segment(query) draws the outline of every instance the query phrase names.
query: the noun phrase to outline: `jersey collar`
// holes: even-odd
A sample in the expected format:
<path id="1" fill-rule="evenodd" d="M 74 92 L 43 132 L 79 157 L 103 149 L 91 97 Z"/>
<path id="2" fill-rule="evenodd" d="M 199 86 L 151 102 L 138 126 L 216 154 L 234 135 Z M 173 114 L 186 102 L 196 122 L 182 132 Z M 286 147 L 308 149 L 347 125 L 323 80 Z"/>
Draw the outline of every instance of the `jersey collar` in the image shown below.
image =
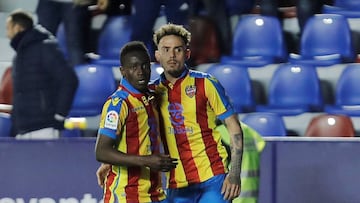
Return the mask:
<path id="1" fill-rule="evenodd" d="M 184 77 L 188 74 L 189 70 L 187 66 L 185 64 L 184 67 L 185 65 L 184 70 L 182 73 L 179 77 L 178 80 L 181 79 L 186 78 Z M 160 76 L 161 83 L 162 81 L 164 84 L 168 84 L 169 82 L 165 77 L 165 73 L 163 72 Z"/>

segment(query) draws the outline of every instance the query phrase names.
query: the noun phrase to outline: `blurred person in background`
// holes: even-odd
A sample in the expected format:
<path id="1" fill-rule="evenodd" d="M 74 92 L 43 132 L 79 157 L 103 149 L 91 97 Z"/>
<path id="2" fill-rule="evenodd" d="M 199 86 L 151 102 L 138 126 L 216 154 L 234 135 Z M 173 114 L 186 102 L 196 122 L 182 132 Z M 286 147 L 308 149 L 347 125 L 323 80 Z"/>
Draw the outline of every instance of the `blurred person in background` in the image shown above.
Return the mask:
<path id="1" fill-rule="evenodd" d="M 242 186 L 240 196 L 232 200 L 232 203 L 257 203 L 259 196 L 259 190 L 260 182 L 259 184 L 260 176 L 260 157 L 261 153 L 265 147 L 266 143 L 263 137 L 257 132 L 252 128 L 244 123 L 240 122 L 243 131 L 244 139 L 244 146 L 242 166 L 241 175 L 241 180 Z M 221 121 L 217 121 L 218 125 L 215 129 L 220 132 L 222 139 L 224 145 L 229 153 L 231 152 L 230 147 L 230 136 L 225 126 Z"/>
<path id="2" fill-rule="evenodd" d="M 230 21 L 230 14 L 227 8 L 227 2 L 222 0 L 192 0 L 190 4 L 190 16 L 194 16 L 203 15 L 207 16 L 213 21 L 216 26 L 219 37 L 220 47 L 222 55 L 227 55 L 231 53 L 232 37 L 232 31 Z"/>
<path id="3" fill-rule="evenodd" d="M 73 69 L 65 59 L 54 36 L 44 28 L 39 25 L 34 25 L 33 18 L 29 13 L 20 10 L 16 10 L 9 15 L 6 21 L 6 26 L 7 36 L 10 40 L 11 47 L 15 50 L 16 54 L 13 61 L 12 71 L 13 89 L 13 94 L 12 125 L 17 138 L 32 139 L 39 139 L 58 138 L 60 132 L 64 127 L 64 121 L 70 110 L 72 103 L 78 84 L 78 79 Z"/>
<path id="4" fill-rule="evenodd" d="M 150 0 L 132 0 L 132 3 L 134 10 L 132 14 L 132 27 L 131 40 L 138 40 L 144 42 L 147 47 L 148 47 L 150 54 L 152 60 L 155 60 L 154 55 L 156 48 L 152 40 L 153 31 L 156 21 L 163 9 L 167 22 L 176 24 L 185 25 L 188 23 L 188 17 L 189 7 L 188 0 Z"/>
<path id="5" fill-rule="evenodd" d="M 259 3 L 262 15 L 268 15 L 273 16 L 280 17 L 279 7 L 288 7 L 295 6 L 296 8 L 296 13 L 301 33 L 308 19 L 314 15 L 322 12 L 322 8 L 324 4 L 332 4 L 334 0 L 278 0 L 260 0 Z"/>
<path id="6" fill-rule="evenodd" d="M 92 21 L 94 16 L 98 14 L 103 13 L 108 16 L 115 15 L 131 15 L 131 0 L 39 0 L 36 10 L 38 18 L 38 22 L 47 29 L 54 35 L 61 34 L 65 36 L 61 36 L 64 41 L 60 44 L 64 54 L 72 66 L 87 63 L 89 59 L 88 59 L 87 54 L 95 51 L 97 44 L 97 35 L 92 29 Z M 59 32 L 60 26 L 63 25 L 62 32 L 64 33 Z"/>
<path id="7" fill-rule="evenodd" d="M 60 44 L 66 58 L 70 63 L 71 67 L 85 62 L 85 43 L 88 39 L 90 24 L 91 26 L 89 14 L 90 14 L 87 10 L 87 5 L 91 4 L 96 3 L 96 0 L 87 0 L 80 2 L 77 0 L 67 0 L 39 0 L 36 8 L 36 12 L 39 24 L 43 26 L 55 36 L 57 35 L 59 27 L 62 23 L 64 35 L 63 37 L 65 41 L 64 44 Z"/>
<path id="8" fill-rule="evenodd" d="M 297 19 L 299 28 L 299 33 L 289 33 L 284 31 L 285 37 L 287 42 L 288 52 L 299 53 L 299 45 L 302 32 L 308 19 L 314 15 L 322 12 L 322 8 L 324 4 L 332 4 L 333 0 L 258 0 L 258 4 L 260 5 L 260 12 L 262 15 L 273 16 L 278 17 L 281 21 L 283 17 L 282 14 L 286 15 L 287 11 L 281 12 L 279 8 L 284 7 L 291 7 L 295 6 L 295 15 Z"/>

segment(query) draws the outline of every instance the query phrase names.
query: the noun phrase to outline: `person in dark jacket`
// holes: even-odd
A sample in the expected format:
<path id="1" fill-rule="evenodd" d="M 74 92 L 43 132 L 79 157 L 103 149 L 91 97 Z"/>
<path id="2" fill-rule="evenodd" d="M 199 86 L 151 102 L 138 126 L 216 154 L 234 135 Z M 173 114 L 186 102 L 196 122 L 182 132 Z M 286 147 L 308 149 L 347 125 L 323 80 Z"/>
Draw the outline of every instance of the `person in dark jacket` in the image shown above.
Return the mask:
<path id="1" fill-rule="evenodd" d="M 39 25 L 34 25 L 33 18 L 30 13 L 20 10 L 16 10 L 9 15 L 6 22 L 7 37 L 11 40 L 10 44 L 16 53 L 13 63 L 12 78 L 13 76 L 13 104 L 12 117 L 14 132 L 17 138 L 44 139 L 53 138 L 58 138 L 60 130 L 64 128 L 64 121 L 71 108 L 73 99 L 78 85 L 78 79 L 74 70 L 66 61 L 59 47 L 55 37 L 48 31 Z"/>

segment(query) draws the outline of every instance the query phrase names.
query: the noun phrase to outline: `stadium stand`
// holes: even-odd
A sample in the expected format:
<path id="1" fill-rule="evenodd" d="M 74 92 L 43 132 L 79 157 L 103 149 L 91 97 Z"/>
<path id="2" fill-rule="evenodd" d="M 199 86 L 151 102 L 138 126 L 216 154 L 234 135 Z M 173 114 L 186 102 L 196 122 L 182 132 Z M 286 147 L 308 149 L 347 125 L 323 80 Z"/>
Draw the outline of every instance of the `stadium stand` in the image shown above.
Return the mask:
<path id="1" fill-rule="evenodd" d="M 286 47 L 282 31 L 282 28 L 278 18 L 267 16 L 263 16 L 256 14 L 250 14 L 248 15 L 244 15 L 240 18 L 233 35 L 233 47 L 231 56 L 224 56 L 220 59 L 222 63 L 232 63 L 248 67 L 259 67 L 271 64 L 285 62 L 288 54 L 285 47 Z"/>
<path id="2" fill-rule="evenodd" d="M 98 46 L 97 51 L 98 57 L 93 58 L 92 62 L 95 63 L 114 66 L 120 66 L 119 58 L 120 48 L 126 43 L 130 41 L 130 35 L 132 31 L 131 24 L 131 16 L 120 15 L 118 16 L 109 16 L 105 21 L 98 39 Z"/>
<path id="3" fill-rule="evenodd" d="M 360 83 L 360 64 L 350 64 L 345 68 L 340 76 L 336 85 L 335 96 L 335 105 L 325 105 L 325 111 L 329 113 L 338 114 L 344 114 L 350 116 L 360 116 L 360 91 L 359 87 Z"/>
<path id="4" fill-rule="evenodd" d="M 242 67 L 238 65 L 230 64 L 220 64 L 222 63 L 211 66 L 206 72 L 209 73 L 219 80 L 220 82 L 226 90 L 231 102 L 232 102 L 237 113 L 241 113 L 254 111 L 255 107 L 255 102 L 254 97 L 251 80 L 246 67 Z"/>
<path id="5" fill-rule="evenodd" d="M 249 113 L 243 116 L 241 120 L 243 122 L 257 131 L 260 135 L 265 136 L 286 136 L 287 134 L 287 130 L 284 122 L 281 116 L 275 113 L 263 112 L 252 112 L 254 113 Z"/>
<path id="6" fill-rule="evenodd" d="M 259 105 L 256 107 L 256 111 L 261 112 L 271 112 L 286 116 L 287 115 L 296 115 L 307 112 L 317 112 L 322 111 L 323 103 L 320 81 L 317 75 L 316 69 L 314 67 L 301 64 L 289 64 L 283 64 L 277 68 L 272 77 L 268 88 L 268 103 L 265 105 Z"/>
<path id="7" fill-rule="evenodd" d="M 351 29 L 347 20 L 344 16 L 333 14 L 316 14 L 309 19 L 304 28 L 300 42 L 300 54 L 291 53 L 289 56 L 289 61 L 293 63 L 299 63 L 308 64 L 325 67 L 337 64 L 355 62 L 355 54 L 352 41 Z"/>
<path id="8" fill-rule="evenodd" d="M 77 75 L 79 79 L 79 85 L 77 90 L 75 96 L 73 103 L 72 108 L 69 114 L 70 117 L 78 117 L 95 116 L 100 114 L 103 105 L 106 100 L 116 89 L 117 85 L 111 68 L 98 64 L 84 64 L 82 65 L 78 65 L 74 67 Z"/>

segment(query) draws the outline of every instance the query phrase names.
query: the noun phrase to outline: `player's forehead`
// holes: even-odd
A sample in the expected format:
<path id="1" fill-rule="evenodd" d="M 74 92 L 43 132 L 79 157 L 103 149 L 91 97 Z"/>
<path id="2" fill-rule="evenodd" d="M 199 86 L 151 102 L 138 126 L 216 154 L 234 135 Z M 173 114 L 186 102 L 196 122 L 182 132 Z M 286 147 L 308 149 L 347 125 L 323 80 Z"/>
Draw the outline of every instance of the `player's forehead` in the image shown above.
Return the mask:
<path id="1" fill-rule="evenodd" d="M 180 36 L 174 35 L 167 35 L 163 37 L 162 37 L 159 42 L 159 47 L 161 48 L 166 47 L 164 48 L 169 48 L 184 47 L 185 45 L 184 41 L 183 40 Z"/>

